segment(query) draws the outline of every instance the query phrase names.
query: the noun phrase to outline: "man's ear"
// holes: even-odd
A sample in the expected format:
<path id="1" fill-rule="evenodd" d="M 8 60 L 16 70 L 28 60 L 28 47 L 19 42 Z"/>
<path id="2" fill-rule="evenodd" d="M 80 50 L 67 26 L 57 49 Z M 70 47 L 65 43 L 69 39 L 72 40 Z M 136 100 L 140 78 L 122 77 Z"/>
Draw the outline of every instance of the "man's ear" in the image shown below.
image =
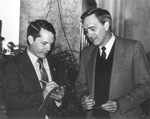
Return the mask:
<path id="1" fill-rule="evenodd" d="M 109 29 L 110 25 L 108 21 L 107 20 L 104 24 L 104 28 L 107 32 Z"/>
<path id="2" fill-rule="evenodd" d="M 31 45 L 34 41 L 34 40 L 33 36 L 29 35 L 28 37 L 28 41 Z"/>

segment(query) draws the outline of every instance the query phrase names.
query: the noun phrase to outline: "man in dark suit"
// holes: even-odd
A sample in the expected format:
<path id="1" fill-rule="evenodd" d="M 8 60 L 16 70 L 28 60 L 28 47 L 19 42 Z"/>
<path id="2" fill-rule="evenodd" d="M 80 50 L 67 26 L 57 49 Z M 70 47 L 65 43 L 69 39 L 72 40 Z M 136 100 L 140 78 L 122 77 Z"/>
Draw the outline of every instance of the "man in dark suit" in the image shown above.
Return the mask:
<path id="1" fill-rule="evenodd" d="M 78 99 L 82 106 L 86 111 L 87 118 L 109 119 L 141 119 L 142 115 L 141 104 L 150 98 L 150 72 L 147 61 L 145 53 L 143 47 L 140 42 L 132 40 L 124 39 L 118 37 L 111 32 L 112 20 L 110 13 L 107 10 L 99 8 L 94 8 L 85 12 L 81 17 L 85 34 L 90 41 L 94 44 L 89 46 L 83 50 L 80 62 L 79 74 L 75 84 L 76 88 L 76 94 Z"/>
<path id="2" fill-rule="evenodd" d="M 51 57 L 46 55 L 48 54 L 48 53 L 51 49 L 55 41 L 55 34 L 56 36 L 55 30 L 51 23 L 50 23 L 45 20 L 40 20 L 40 19 L 30 23 L 27 30 L 27 41 L 28 47 L 25 51 L 14 58 L 9 62 L 6 64 L 4 72 L 4 77 L 2 81 L 2 86 L 3 98 L 6 105 L 8 118 L 19 119 L 44 119 L 48 117 L 46 116 L 53 118 L 57 112 L 58 110 L 63 109 L 63 107 L 67 105 L 67 98 L 65 98 L 65 88 L 60 88 L 63 89 L 59 91 L 57 90 L 56 89 L 55 93 L 53 89 L 59 86 L 65 85 L 65 81 L 63 80 L 64 74 L 64 68 L 62 64 Z M 52 90 L 54 92 L 48 98 L 51 100 L 47 107 L 44 111 L 39 111 L 39 109 L 44 99 Z M 41 72 L 42 69 L 41 69 L 42 65 L 44 70 L 45 71 Z M 44 84 L 43 83 L 46 78 L 46 85 Z M 38 60 L 39 58 L 42 63 L 40 64 Z M 45 72 L 44 74 L 43 76 L 43 72 Z"/>

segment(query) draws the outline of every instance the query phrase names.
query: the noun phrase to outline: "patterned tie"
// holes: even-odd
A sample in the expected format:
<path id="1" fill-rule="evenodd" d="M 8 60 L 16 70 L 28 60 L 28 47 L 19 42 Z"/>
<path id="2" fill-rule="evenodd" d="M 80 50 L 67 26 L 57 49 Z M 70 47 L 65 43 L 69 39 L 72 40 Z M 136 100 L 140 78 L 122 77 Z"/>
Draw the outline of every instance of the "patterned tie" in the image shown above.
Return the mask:
<path id="1" fill-rule="evenodd" d="M 37 61 L 39 64 L 40 73 L 41 73 L 41 80 L 43 80 L 41 81 L 42 82 L 43 89 L 45 88 L 46 85 L 46 83 L 43 83 L 43 82 L 48 82 L 48 76 L 45 69 L 43 64 L 43 59 L 40 58 Z M 44 81 L 42 82 L 42 81 Z"/>
<path id="2" fill-rule="evenodd" d="M 102 53 L 101 58 L 105 60 L 106 60 L 106 55 L 105 51 L 106 49 L 104 45 L 101 49 L 102 51 Z"/>

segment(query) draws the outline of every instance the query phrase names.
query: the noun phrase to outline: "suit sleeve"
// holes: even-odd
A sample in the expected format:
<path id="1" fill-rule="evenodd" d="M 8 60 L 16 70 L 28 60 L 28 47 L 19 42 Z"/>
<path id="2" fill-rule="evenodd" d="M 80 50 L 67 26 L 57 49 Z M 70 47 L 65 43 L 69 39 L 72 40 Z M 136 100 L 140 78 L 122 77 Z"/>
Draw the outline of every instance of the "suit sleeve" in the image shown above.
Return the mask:
<path id="1" fill-rule="evenodd" d="M 84 54 L 84 52 L 83 52 L 80 60 L 79 69 L 78 77 L 75 83 L 75 89 L 77 98 L 80 104 L 81 102 L 81 100 L 84 95 L 89 95 L 88 89 L 87 86 L 86 77 L 86 73 L 85 66 L 86 68 L 84 57 L 85 59 Z"/>
<path id="2" fill-rule="evenodd" d="M 51 71 L 53 79 L 59 86 L 66 86 L 65 89 L 65 93 L 63 99 L 62 97 L 61 105 L 58 106 L 56 105 L 61 103 L 57 103 L 55 100 L 55 106 L 54 106 L 56 110 L 60 110 L 58 111 L 66 109 L 67 105 L 68 106 L 70 96 L 69 98 L 69 91 L 71 90 L 68 90 L 68 84 L 69 84 L 67 80 L 67 77 L 65 75 L 67 74 L 65 74 L 67 69 L 66 68 L 64 64 L 58 60 L 54 59 L 53 58 L 52 56 L 50 59 L 51 64 L 50 68 L 51 66 Z M 53 70 L 54 69 L 56 70 Z"/>
<path id="3" fill-rule="evenodd" d="M 5 69 L 4 76 L 2 82 L 2 89 L 3 99 L 5 103 L 7 108 L 10 110 L 25 109 L 34 107 L 39 106 L 42 102 L 43 99 L 42 90 L 39 89 L 39 90 L 34 91 L 30 85 L 26 82 L 22 82 L 23 80 L 26 81 L 22 78 L 25 78 L 18 73 L 19 71 L 14 63 L 10 62 L 12 63 L 8 63 L 5 67 Z"/>
<path id="4" fill-rule="evenodd" d="M 120 111 L 124 114 L 129 111 L 141 105 L 142 103 L 150 98 L 150 71 L 148 66 L 148 62 L 142 45 L 140 44 L 142 43 L 137 42 L 135 45 L 133 53 L 133 55 L 132 59 L 133 59 L 132 63 L 133 77 L 133 81 L 135 85 L 134 86 L 133 90 L 130 91 L 130 92 L 123 96 L 117 99 L 119 103 L 120 107 Z"/>

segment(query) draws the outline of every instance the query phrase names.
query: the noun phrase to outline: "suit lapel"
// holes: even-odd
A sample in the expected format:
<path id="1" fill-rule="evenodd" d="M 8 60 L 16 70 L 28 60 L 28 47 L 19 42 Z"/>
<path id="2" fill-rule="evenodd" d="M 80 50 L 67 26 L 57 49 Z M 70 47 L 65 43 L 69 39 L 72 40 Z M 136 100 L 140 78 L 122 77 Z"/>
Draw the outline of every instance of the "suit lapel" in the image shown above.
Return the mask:
<path id="1" fill-rule="evenodd" d="M 124 49 L 123 49 L 121 40 L 117 39 L 116 40 L 115 49 L 114 53 L 114 57 L 112 67 L 112 71 L 110 81 L 110 87 L 109 94 L 109 98 L 111 98 L 113 93 L 115 92 L 114 89 L 118 86 L 116 86 L 119 79 L 119 78 L 123 64 L 124 64 Z"/>
<path id="2" fill-rule="evenodd" d="M 19 67 L 20 71 L 23 76 L 24 77 L 25 77 L 31 86 L 32 87 L 34 88 L 32 89 L 37 89 L 35 90 L 40 89 L 41 89 L 41 88 L 37 75 L 33 66 L 28 55 L 26 54 L 28 53 L 24 53 L 20 58 L 20 60 L 23 60 L 20 62 L 23 62 L 21 66 L 20 64 Z"/>
<path id="3" fill-rule="evenodd" d="M 59 83 L 59 78 L 55 78 L 60 76 L 58 76 L 59 73 L 58 68 L 55 66 L 60 64 L 57 63 L 59 62 L 55 62 L 55 60 L 51 57 L 47 57 L 48 62 L 50 69 L 52 80 L 55 81 L 58 85 Z M 61 78 L 63 78 L 62 76 Z"/>
<path id="4" fill-rule="evenodd" d="M 95 67 L 97 55 L 98 49 L 98 47 L 94 47 L 92 50 L 91 55 L 90 53 L 90 57 L 87 63 L 87 67 L 88 65 L 87 69 L 88 75 L 87 73 L 88 77 L 87 79 L 90 79 L 88 80 L 90 95 L 91 93 L 92 98 L 94 98 L 94 92 L 95 78 Z"/>
<path id="5" fill-rule="evenodd" d="M 110 80 L 110 84 L 109 97 L 111 98 L 114 92 L 114 90 L 116 87 L 117 83 L 119 79 L 119 76 L 121 72 L 122 67 L 124 64 L 124 51 L 121 40 L 117 39 L 116 40 L 116 41 L 114 53 L 114 57 L 112 67 L 112 71 Z M 90 92 L 91 96 L 95 97 L 94 96 L 94 91 L 95 75 L 95 66 L 97 54 L 98 48 L 99 47 L 95 48 L 95 47 L 91 49 L 91 53 L 89 59 L 87 63 L 87 70 L 88 74 L 87 75 L 89 80 L 88 81 L 89 91 L 92 91 Z"/>
<path id="6" fill-rule="evenodd" d="M 52 80 L 56 79 L 53 77 L 55 77 L 54 73 L 55 74 L 56 67 L 55 69 L 51 63 L 52 62 L 50 58 L 47 58 L 50 70 L 52 79 Z"/>

